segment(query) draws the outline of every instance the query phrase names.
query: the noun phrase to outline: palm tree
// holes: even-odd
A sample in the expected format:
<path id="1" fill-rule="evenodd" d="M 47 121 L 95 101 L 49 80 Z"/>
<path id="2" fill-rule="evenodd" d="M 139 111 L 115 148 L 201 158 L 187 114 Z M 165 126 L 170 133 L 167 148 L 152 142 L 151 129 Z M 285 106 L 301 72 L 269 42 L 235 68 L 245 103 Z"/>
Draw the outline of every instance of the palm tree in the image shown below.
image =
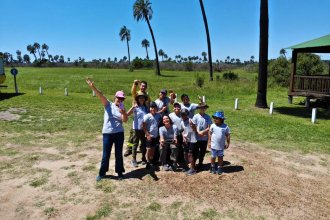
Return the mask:
<path id="1" fill-rule="evenodd" d="M 211 44 L 210 39 L 208 26 L 207 19 L 205 12 L 204 6 L 203 4 L 203 0 L 199 0 L 202 13 L 204 22 L 204 24 L 206 32 L 207 41 L 208 49 L 209 64 L 210 72 L 210 81 L 213 81 L 213 68 L 212 61 L 211 48 Z"/>
<path id="2" fill-rule="evenodd" d="M 41 60 L 41 56 L 40 52 L 39 48 L 40 50 L 40 44 L 36 42 L 33 44 L 33 45 L 36 50 L 38 51 L 40 60 Z"/>
<path id="3" fill-rule="evenodd" d="M 17 57 L 18 63 L 22 63 L 23 60 L 21 55 L 21 51 L 20 50 L 16 50 Z"/>
<path id="4" fill-rule="evenodd" d="M 120 36 L 121 41 L 122 41 L 126 40 L 128 51 L 128 61 L 130 65 L 130 55 L 129 42 L 131 39 L 130 30 L 125 26 L 123 26 L 120 30 L 119 36 Z"/>
<path id="5" fill-rule="evenodd" d="M 27 51 L 31 53 L 29 54 L 33 54 L 35 58 L 36 61 L 37 59 L 37 58 L 35 54 L 36 50 L 34 46 L 32 45 L 28 45 L 27 47 Z"/>
<path id="6" fill-rule="evenodd" d="M 146 58 L 149 59 L 148 52 L 147 48 L 151 45 L 150 44 L 148 40 L 147 39 L 143 39 L 145 40 L 142 40 L 141 44 L 143 45 L 141 46 L 146 48 L 146 54 L 147 54 Z"/>
<path id="7" fill-rule="evenodd" d="M 253 63 L 254 63 L 255 56 L 254 58 L 253 54 L 250 58 L 250 62 Z"/>
<path id="8" fill-rule="evenodd" d="M 160 70 L 156 43 L 152 28 L 151 29 L 150 21 L 152 17 L 153 12 L 151 6 L 151 2 L 150 4 L 149 0 L 136 0 L 136 1 L 133 6 L 133 13 L 134 17 L 137 21 L 141 20 L 145 20 L 147 22 L 152 38 L 154 46 L 156 61 L 157 70 L 156 74 L 159 75 L 161 75 Z"/>
<path id="9" fill-rule="evenodd" d="M 201 55 L 202 55 L 204 63 L 205 62 L 207 61 L 206 55 L 207 57 L 207 54 L 204 50 Z"/>
<path id="10" fill-rule="evenodd" d="M 30 59 L 29 55 L 25 54 L 23 57 L 24 62 L 26 63 L 30 63 Z"/>
<path id="11" fill-rule="evenodd" d="M 163 61 L 165 53 L 161 48 L 158 52 L 158 55 L 162 57 L 162 61 Z"/>
<path id="12" fill-rule="evenodd" d="M 259 63 L 258 84 L 258 88 L 256 101 L 255 106 L 261 108 L 267 108 L 267 96 L 266 98 L 267 92 L 267 76 L 268 54 L 268 23 L 269 25 L 268 16 L 268 0 L 260 0 L 260 32 L 259 53 Z"/>
<path id="13" fill-rule="evenodd" d="M 47 54 L 48 58 L 49 56 L 48 52 L 49 46 L 48 45 L 44 43 L 45 44 L 42 44 L 41 48 L 42 46 L 42 50 L 45 50 Z"/>

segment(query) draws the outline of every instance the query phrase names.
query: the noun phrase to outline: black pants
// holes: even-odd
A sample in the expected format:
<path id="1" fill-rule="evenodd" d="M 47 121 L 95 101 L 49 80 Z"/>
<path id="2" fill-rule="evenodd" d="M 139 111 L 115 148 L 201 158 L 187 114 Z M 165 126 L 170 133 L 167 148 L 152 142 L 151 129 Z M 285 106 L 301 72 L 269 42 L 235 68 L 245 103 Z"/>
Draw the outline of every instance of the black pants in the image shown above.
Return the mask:
<path id="1" fill-rule="evenodd" d="M 178 154 L 178 149 L 176 145 L 174 144 L 170 144 L 166 143 L 162 146 L 160 146 L 160 160 L 162 163 L 163 164 L 170 164 L 175 163 L 177 162 Z M 168 156 L 169 154 L 169 158 Z"/>
<path id="2" fill-rule="evenodd" d="M 197 141 L 197 142 L 194 148 L 193 156 L 195 163 L 197 159 L 199 160 L 199 164 L 202 164 L 206 153 L 207 145 L 207 141 Z"/>

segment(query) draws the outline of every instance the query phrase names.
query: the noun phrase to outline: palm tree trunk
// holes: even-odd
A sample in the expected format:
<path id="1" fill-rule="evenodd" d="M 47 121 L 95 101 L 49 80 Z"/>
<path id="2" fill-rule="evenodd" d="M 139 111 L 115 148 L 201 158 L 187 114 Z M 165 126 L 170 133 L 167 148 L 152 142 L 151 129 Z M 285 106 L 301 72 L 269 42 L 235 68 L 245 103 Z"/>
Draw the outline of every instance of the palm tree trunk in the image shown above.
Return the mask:
<path id="1" fill-rule="evenodd" d="M 128 53 L 128 60 L 130 66 L 130 54 L 129 43 L 127 39 L 126 38 L 127 43 Z"/>
<path id="2" fill-rule="evenodd" d="M 203 5 L 203 1 L 201 0 L 199 0 L 202 13 L 205 27 L 207 40 L 208 50 L 209 63 L 210 75 L 210 81 L 213 81 L 213 67 L 212 62 L 211 45 L 209 33 L 207 18 L 205 12 L 204 6 Z"/>
<path id="3" fill-rule="evenodd" d="M 158 56 L 157 50 L 156 43 L 154 36 L 153 31 L 151 27 L 150 22 L 148 18 L 149 17 L 145 17 L 146 20 L 149 28 L 150 32 L 151 33 L 154 46 L 156 60 L 156 64 L 157 70 L 156 75 L 161 75 L 160 70 Z"/>
<path id="4" fill-rule="evenodd" d="M 147 47 L 146 48 L 146 54 L 147 54 L 146 58 L 149 59 Z"/>
<path id="5" fill-rule="evenodd" d="M 37 59 L 37 58 L 35 54 L 35 51 L 33 54 L 35 58 L 35 62 Z"/>
<path id="6" fill-rule="evenodd" d="M 267 76 L 268 54 L 268 4 L 268 0 L 261 0 L 260 9 L 260 33 L 259 54 L 259 63 L 258 84 L 257 98 L 256 101 L 255 106 L 261 108 L 267 108 Z"/>

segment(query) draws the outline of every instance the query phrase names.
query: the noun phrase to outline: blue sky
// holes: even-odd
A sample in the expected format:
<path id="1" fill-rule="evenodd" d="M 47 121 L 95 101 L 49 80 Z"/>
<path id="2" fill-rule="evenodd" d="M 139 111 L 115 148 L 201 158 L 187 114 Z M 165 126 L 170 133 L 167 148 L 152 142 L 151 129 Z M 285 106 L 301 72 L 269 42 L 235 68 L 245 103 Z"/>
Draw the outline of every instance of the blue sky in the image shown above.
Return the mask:
<path id="1" fill-rule="evenodd" d="M 22 50 L 22 54 L 27 54 L 26 46 L 35 42 L 42 44 L 46 43 L 49 47 L 49 53 L 53 55 L 64 55 L 65 59 L 69 57 L 73 60 L 80 56 L 88 60 L 96 58 L 121 58 L 127 55 L 126 43 L 120 41 L 119 34 L 120 28 L 125 24 L 131 31 L 131 57 L 146 57 L 145 49 L 141 45 L 141 41 L 146 38 L 150 41 L 149 56 L 154 59 L 154 51 L 151 36 L 147 25 L 145 21 L 136 22 L 133 17 L 133 0 L 0 0 L 1 15 L 0 24 L 0 51 L 16 55 L 16 49 Z M 213 61 L 219 59 L 223 60 L 228 56 L 248 61 L 252 55 L 258 60 L 259 42 L 259 18 L 260 0 L 203 0 L 208 20 L 211 39 Z M 151 23 L 155 36 L 158 50 L 163 49 L 168 56 L 174 58 L 175 55 L 188 56 L 200 56 L 203 51 L 207 52 L 206 36 L 200 6 L 198 0 L 151 0 L 153 12 Z M 269 0 L 269 59 L 279 57 L 280 49 L 329 34 L 330 34 L 330 0 Z M 323 59 L 330 59 L 330 55 L 321 55 Z M 290 57 L 291 51 L 287 50 Z"/>

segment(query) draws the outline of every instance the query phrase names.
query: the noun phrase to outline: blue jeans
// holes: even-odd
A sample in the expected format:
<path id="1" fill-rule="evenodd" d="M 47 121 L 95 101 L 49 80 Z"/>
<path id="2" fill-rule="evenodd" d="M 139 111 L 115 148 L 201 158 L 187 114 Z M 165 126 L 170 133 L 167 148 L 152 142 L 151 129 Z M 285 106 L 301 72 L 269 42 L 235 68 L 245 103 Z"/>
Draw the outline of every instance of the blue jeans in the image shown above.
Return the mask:
<path id="1" fill-rule="evenodd" d="M 100 168 L 99 173 L 100 176 L 104 176 L 105 174 L 109 169 L 109 162 L 113 143 L 114 145 L 115 143 L 115 172 L 121 174 L 126 171 L 125 170 L 123 164 L 123 152 L 122 154 L 124 139 L 124 132 L 118 132 L 120 133 L 107 134 L 103 134 L 103 152 L 101 164 Z"/>

